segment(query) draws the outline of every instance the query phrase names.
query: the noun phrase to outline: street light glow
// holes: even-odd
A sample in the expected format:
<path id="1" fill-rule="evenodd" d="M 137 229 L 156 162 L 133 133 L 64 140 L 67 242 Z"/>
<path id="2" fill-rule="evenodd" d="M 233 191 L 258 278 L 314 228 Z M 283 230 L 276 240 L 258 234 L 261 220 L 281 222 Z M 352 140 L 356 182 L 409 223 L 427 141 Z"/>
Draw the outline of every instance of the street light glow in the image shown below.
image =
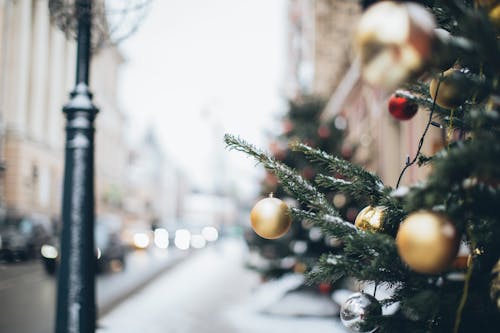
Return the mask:
<path id="1" fill-rule="evenodd" d="M 218 236 L 218 231 L 215 227 L 211 226 L 207 226 L 202 229 L 201 233 L 205 240 L 209 242 L 213 242 L 217 240 L 219 235 Z"/>
<path id="2" fill-rule="evenodd" d="M 161 249 L 165 249 L 168 248 L 169 242 L 169 234 L 167 230 L 163 228 L 159 228 L 154 230 L 154 242 L 157 247 Z"/>
<path id="3" fill-rule="evenodd" d="M 199 235 L 193 235 L 191 239 L 191 245 L 193 248 L 200 249 L 206 246 L 206 242 L 205 238 L 201 235 L 197 234 Z"/>
<path id="4" fill-rule="evenodd" d="M 53 259 L 57 258 L 58 254 L 58 252 L 57 248 L 51 245 L 48 245 L 46 244 L 41 247 L 41 252 L 42 256 L 49 259 Z"/>
<path id="5" fill-rule="evenodd" d="M 176 247 L 181 250 L 186 250 L 190 248 L 191 235 L 190 231 L 186 229 L 180 229 L 176 231 L 175 236 L 174 242 Z"/>
<path id="6" fill-rule="evenodd" d="M 144 249 L 148 247 L 150 242 L 150 240 L 147 234 L 145 233 L 135 233 L 133 237 L 134 246 L 140 249 Z"/>

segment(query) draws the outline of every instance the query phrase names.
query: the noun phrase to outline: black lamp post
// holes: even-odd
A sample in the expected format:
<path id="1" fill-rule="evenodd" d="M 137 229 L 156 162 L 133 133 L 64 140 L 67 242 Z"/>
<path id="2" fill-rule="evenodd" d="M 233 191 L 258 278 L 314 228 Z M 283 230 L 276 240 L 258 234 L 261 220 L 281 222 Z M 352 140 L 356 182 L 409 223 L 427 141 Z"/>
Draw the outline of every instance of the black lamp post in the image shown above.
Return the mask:
<path id="1" fill-rule="evenodd" d="M 78 21 L 77 40 L 77 52 L 76 85 L 70 95 L 70 99 L 63 109 L 67 119 L 62 216 L 61 259 L 58 276 L 56 324 L 56 333 L 95 333 L 96 310 L 95 301 L 95 256 L 93 232 L 94 222 L 94 120 L 98 110 L 93 104 L 92 95 L 89 90 L 89 71 L 91 47 L 91 0 L 76 0 L 75 4 Z"/>

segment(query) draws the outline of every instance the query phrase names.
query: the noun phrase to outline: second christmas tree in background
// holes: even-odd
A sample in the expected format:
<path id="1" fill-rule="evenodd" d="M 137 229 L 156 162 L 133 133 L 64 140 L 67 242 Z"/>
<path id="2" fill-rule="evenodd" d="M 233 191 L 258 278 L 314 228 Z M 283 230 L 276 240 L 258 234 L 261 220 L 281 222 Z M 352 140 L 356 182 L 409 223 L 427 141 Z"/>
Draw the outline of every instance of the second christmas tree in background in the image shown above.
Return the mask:
<path id="1" fill-rule="evenodd" d="M 319 118 L 325 105 L 324 101 L 312 96 L 304 96 L 288 102 L 288 111 L 282 118 L 282 134 L 273 139 L 270 147 L 273 157 L 294 169 L 306 179 L 313 179 L 319 171 L 318 167 L 310 164 L 304 155 L 291 150 L 289 144 L 293 142 L 306 142 L 311 146 L 349 158 L 352 154 L 354 147 L 346 146 L 343 141 L 346 119 L 340 116 L 334 118 L 326 123 L 321 123 Z M 340 245 L 336 238 L 325 236 L 319 227 L 313 225 L 312 221 L 305 219 L 298 223 L 293 223 L 287 233 L 281 238 L 275 239 L 270 235 L 248 230 L 246 238 L 254 260 L 250 260 L 249 266 L 259 272 L 264 279 L 275 278 L 292 272 L 301 274 L 310 269 L 325 251 L 333 251 Z M 290 205 L 305 208 L 302 204 L 289 195 L 272 172 L 268 172 L 262 182 L 262 197 L 267 197 L 271 192 L 274 197 L 282 199 Z M 333 192 L 326 193 L 328 197 L 346 219 L 353 221 L 356 216 L 357 208 L 354 202 L 345 194 Z M 330 291 L 331 287 L 329 283 L 320 283 L 316 286 L 319 292 Z M 262 210 L 261 206 L 256 210 Z"/>

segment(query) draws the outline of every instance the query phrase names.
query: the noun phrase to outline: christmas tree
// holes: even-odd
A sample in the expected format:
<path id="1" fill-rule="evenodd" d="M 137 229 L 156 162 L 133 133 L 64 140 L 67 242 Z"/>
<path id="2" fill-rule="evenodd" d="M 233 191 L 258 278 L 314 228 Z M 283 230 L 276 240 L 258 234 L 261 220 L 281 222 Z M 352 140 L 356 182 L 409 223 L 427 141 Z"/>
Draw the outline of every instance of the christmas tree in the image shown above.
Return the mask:
<path id="1" fill-rule="evenodd" d="M 304 155 L 291 150 L 288 144 L 292 142 L 306 142 L 310 146 L 348 158 L 352 153 L 353 147 L 343 145 L 343 134 L 346 124 L 345 118 L 338 116 L 324 123 L 319 118 L 326 104 L 320 98 L 311 96 L 300 96 L 294 100 L 290 100 L 288 104 L 288 111 L 282 118 L 283 132 L 272 141 L 270 148 L 273 157 L 283 163 L 292 168 L 306 179 L 313 179 L 318 171 L 316 166 L 310 164 Z M 324 237 L 319 227 L 315 227 L 310 221 L 304 220 L 299 223 L 294 223 L 282 238 L 270 240 L 262 237 L 252 231 L 246 233 L 246 239 L 250 250 L 266 261 L 257 260 L 258 264 L 249 263 L 249 267 L 259 272 L 264 279 L 275 278 L 291 272 L 302 273 L 313 265 L 322 253 L 334 250 L 339 244 L 336 238 Z M 273 173 L 267 172 L 261 186 L 261 195 L 266 198 L 271 192 L 276 197 L 294 203 Z M 357 210 L 353 202 L 343 194 L 331 191 L 325 194 L 334 204 L 342 216 L 349 220 L 353 221 Z M 330 285 L 320 284 L 322 290 L 328 290 Z M 302 209 L 307 208 L 302 203 Z"/>
<path id="2" fill-rule="evenodd" d="M 253 224 L 264 222 L 286 223 L 289 214 L 296 224 L 303 220 L 313 221 L 324 233 L 342 240 L 342 251 L 335 253 L 325 252 L 308 274 L 309 281 L 335 281 L 343 277 L 350 277 L 375 286 L 373 293 L 356 292 L 344 302 L 341 312 L 342 322 L 354 332 L 500 332 L 500 214 L 496 208 L 500 203 L 500 1 L 423 1 L 419 4 L 387 1 L 373 4 L 362 15 L 355 38 L 363 80 L 366 84 L 395 93 L 390 102 L 390 111 L 397 119 L 408 119 L 415 111 L 414 102 L 429 113 L 428 123 L 420 138 L 418 153 L 405 164 L 395 189 L 384 184 L 379 177 L 350 162 L 305 143 L 295 142 L 290 148 L 304 155 L 318 171 L 314 179 L 306 179 L 292 168 L 236 136 L 226 135 L 225 140 L 228 147 L 249 154 L 275 174 L 287 192 L 303 205 L 282 210 L 282 202 L 276 201 L 252 217 Z M 326 195 L 330 191 L 339 191 L 368 205 L 358 215 L 354 224 L 345 220 Z M 431 126 L 443 127 L 447 134 L 447 144 L 433 156 L 423 156 L 420 149 Z M 418 165 L 432 165 L 432 170 L 425 182 L 402 188 L 399 184 L 407 169 Z M 392 292 L 383 299 L 373 297 L 381 286 Z M 262 219 L 262 214 L 272 214 L 274 208 L 277 219 Z M 393 305 L 392 311 L 386 311 L 388 305 Z M 467 251 L 458 253 L 460 246 Z"/>

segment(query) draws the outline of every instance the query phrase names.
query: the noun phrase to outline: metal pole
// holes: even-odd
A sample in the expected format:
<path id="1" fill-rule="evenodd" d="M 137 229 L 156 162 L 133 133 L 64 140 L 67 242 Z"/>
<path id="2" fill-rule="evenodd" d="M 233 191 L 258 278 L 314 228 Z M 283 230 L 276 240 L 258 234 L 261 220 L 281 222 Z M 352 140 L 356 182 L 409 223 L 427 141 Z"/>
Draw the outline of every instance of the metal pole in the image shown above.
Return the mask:
<path id="1" fill-rule="evenodd" d="M 70 95 L 70 99 L 63 109 L 67 119 L 62 214 L 61 259 L 58 275 L 56 322 L 56 333 L 95 333 L 96 310 L 95 301 L 95 269 L 96 263 L 93 232 L 94 224 L 94 120 L 98 110 L 93 104 L 92 97 L 88 87 L 89 79 L 91 28 L 91 0 L 75 0 L 76 11 L 78 19 L 77 52 L 76 85 Z"/>

